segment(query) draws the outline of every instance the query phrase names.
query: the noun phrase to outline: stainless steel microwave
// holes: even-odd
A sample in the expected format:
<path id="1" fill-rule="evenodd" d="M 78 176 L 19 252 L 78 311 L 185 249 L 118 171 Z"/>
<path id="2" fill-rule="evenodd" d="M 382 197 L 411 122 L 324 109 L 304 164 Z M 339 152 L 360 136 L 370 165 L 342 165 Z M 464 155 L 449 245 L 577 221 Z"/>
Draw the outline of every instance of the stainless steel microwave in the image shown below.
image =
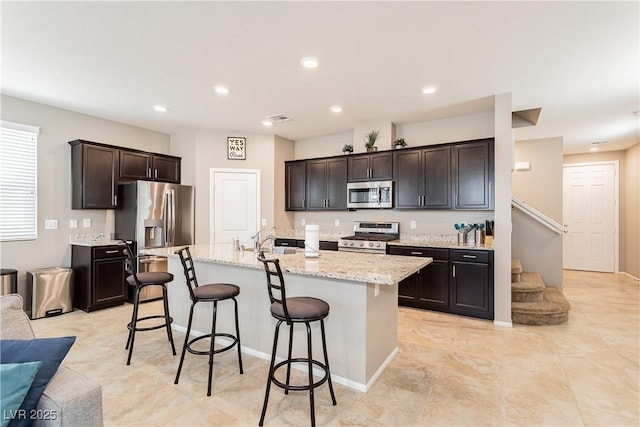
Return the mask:
<path id="1" fill-rule="evenodd" d="M 370 182 L 357 182 L 347 183 L 347 208 L 393 208 L 393 181 L 372 181 Z"/>

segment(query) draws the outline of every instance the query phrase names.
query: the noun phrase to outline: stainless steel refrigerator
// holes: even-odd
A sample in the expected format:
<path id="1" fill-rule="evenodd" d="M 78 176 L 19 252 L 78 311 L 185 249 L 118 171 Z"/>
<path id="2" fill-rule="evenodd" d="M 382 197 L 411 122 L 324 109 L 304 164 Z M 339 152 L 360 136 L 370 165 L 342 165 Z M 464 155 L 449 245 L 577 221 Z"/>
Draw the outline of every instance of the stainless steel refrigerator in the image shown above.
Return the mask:
<path id="1" fill-rule="evenodd" d="M 115 238 L 133 242 L 133 247 L 138 260 L 137 267 L 137 272 L 154 271 L 167 271 L 167 257 L 140 255 L 139 251 L 143 249 L 188 245 L 193 244 L 195 231 L 194 226 L 194 190 L 192 186 L 146 181 L 137 181 L 120 185 L 118 189 L 118 207 L 115 212 Z M 160 287 L 153 286 L 145 288 L 140 296 L 141 301 L 153 300 L 162 296 Z M 133 292 L 129 292 L 129 302 L 133 296 Z"/>

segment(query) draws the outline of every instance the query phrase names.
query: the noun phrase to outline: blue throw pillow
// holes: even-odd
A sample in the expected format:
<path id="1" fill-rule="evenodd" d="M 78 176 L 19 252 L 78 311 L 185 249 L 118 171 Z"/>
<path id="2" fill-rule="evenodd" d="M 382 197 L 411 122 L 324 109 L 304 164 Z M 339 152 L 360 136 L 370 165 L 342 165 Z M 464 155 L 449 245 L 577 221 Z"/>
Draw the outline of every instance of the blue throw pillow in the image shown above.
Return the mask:
<path id="1" fill-rule="evenodd" d="M 17 415 L 11 422 L 10 426 L 30 426 L 37 416 L 36 408 L 39 400 L 49 381 L 57 371 L 60 364 L 75 341 L 75 336 L 68 337 L 27 340 L 0 340 L 0 363 L 5 364 L 9 363 L 42 362 L 42 365 L 35 378 L 28 393 L 23 402 Z"/>
<path id="2" fill-rule="evenodd" d="M 38 371 L 43 362 L 27 362 L 29 363 L 5 364 L 0 364 L 0 407 L 3 411 L 0 423 L 0 427 L 7 427 L 10 421 L 17 417 L 18 411 L 26 396 Z"/>

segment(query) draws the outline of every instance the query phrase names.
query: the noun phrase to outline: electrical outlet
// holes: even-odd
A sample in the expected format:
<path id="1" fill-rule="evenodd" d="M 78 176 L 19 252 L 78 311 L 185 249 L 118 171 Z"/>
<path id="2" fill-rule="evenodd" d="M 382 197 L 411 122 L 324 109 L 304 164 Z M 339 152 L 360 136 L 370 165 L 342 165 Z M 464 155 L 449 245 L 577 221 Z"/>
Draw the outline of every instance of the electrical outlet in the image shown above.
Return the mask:
<path id="1" fill-rule="evenodd" d="M 266 225 L 267 227 L 267 220 L 266 218 L 262 218 L 261 221 L 261 226 L 265 227 Z"/>
<path id="2" fill-rule="evenodd" d="M 340 221 L 339 219 L 335 219 L 335 223 L 334 221 L 335 227 L 339 227 L 340 225 Z"/>
<path id="3" fill-rule="evenodd" d="M 306 221 L 303 217 L 301 220 L 301 225 L 304 226 L 306 225 Z"/>
<path id="4" fill-rule="evenodd" d="M 416 229 L 416 222 L 417 221 L 413 220 L 410 223 L 410 228 L 412 229 Z"/>
<path id="5" fill-rule="evenodd" d="M 84 218 L 83 221 L 83 227 L 86 228 L 90 228 L 91 226 L 91 219 L 89 218 Z"/>
<path id="6" fill-rule="evenodd" d="M 76 219 L 70 219 L 69 222 L 69 228 L 73 229 L 77 229 L 78 227 L 78 220 Z"/>
<path id="7" fill-rule="evenodd" d="M 58 220 L 54 219 L 46 219 L 45 222 L 45 229 L 58 229 Z"/>

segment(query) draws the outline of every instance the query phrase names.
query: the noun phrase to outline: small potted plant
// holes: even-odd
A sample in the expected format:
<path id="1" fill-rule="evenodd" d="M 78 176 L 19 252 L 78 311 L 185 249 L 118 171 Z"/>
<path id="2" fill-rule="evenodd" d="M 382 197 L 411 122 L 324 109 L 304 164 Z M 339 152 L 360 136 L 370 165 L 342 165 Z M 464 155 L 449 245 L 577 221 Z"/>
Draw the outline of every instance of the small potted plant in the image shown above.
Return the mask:
<path id="1" fill-rule="evenodd" d="M 343 154 L 347 155 L 352 153 L 353 151 L 353 145 L 349 144 L 345 144 L 342 149 Z"/>
<path id="2" fill-rule="evenodd" d="M 395 140 L 393 144 L 396 149 L 400 149 L 406 147 L 407 144 L 406 143 L 404 139 L 405 138 L 399 138 Z"/>
<path id="3" fill-rule="evenodd" d="M 376 148 L 375 143 L 379 135 L 379 130 L 372 130 L 366 135 L 365 140 L 365 147 L 367 152 L 377 151 L 377 146 Z"/>

